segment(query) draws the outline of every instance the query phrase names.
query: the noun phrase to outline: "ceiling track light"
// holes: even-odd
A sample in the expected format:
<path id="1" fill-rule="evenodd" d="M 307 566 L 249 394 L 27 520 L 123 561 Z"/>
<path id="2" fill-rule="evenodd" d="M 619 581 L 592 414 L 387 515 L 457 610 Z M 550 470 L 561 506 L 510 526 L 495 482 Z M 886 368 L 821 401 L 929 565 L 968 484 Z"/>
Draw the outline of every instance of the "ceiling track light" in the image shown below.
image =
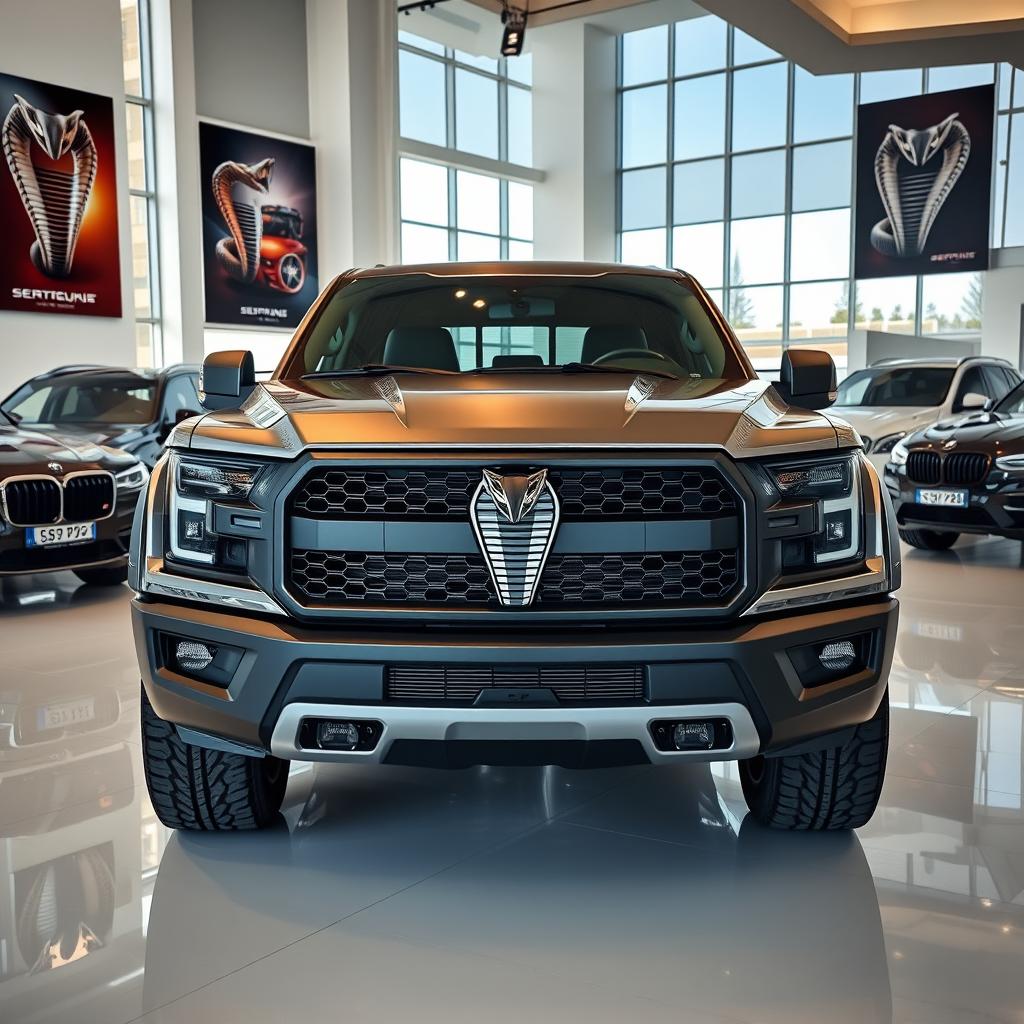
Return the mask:
<path id="1" fill-rule="evenodd" d="M 414 11 L 427 12 L 433 9 L 437 4 L 446 2 L 446 0 L 416 0 L 413 2 L 402 4 L 397 7 L 398 13 L 409 15 Z"/>
<path id="2" fill-rule="evenodd" d="M 527 11 L 504 3 L 501 18 L 504 28 L 501 44 L 501 54 L 505 57 L 519 56 L 522 52 L 525 36 L 527 17 Z"/>

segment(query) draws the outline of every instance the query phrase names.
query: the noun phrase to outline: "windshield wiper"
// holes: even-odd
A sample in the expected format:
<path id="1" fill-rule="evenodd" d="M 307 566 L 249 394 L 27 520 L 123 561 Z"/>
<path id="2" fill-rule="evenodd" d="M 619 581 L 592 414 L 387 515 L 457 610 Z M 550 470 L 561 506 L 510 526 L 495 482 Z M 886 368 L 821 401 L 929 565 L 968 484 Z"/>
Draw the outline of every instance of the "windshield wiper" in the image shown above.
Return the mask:
<path id="1" fill-rule="evenodd" d="M 325 379 L 342 377 L 365 376 L 383 376 L 395 373 L 407 373 L 441 375 L 451 375 L 453 371 L 421 367 L 381 364 L 365 364 L 360 367 L 345 369 L 313 371 L 302 375 L 301 379 Z"/>
<path id="2" fill-rule="evenodd" d="M 632 373 L 638 375 L 649 375 L 674 380 L 680 379 L 677 375 L 665 370 L 651 369 L 647 368 L 640 370 L 628 367 L 616 366 L 612 364 L 597 364 L 577 362 L 570 362 L 551 368 L 568 373 L 583 373 L 588 372 L 611 373 Z"/>

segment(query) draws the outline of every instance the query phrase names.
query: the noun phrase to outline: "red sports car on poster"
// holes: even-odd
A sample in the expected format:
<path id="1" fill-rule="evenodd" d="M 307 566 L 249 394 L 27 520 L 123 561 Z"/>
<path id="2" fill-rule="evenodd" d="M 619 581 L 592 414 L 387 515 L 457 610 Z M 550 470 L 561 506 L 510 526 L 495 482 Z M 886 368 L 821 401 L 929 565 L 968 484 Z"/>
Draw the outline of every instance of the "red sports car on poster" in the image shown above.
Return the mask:
<path id="1" fill-rule="evenodd" d="M 260 262 L 256 279 L 268 287 L 291 294 L 297 293 L 303 286 L 306 274 L 305 263 L 307 248 L 301 241 L 303 226 L 301 213 L 294 208 L 276 205 L 263 205 L 262 210 L 263 231 L 260 246 Z"/>

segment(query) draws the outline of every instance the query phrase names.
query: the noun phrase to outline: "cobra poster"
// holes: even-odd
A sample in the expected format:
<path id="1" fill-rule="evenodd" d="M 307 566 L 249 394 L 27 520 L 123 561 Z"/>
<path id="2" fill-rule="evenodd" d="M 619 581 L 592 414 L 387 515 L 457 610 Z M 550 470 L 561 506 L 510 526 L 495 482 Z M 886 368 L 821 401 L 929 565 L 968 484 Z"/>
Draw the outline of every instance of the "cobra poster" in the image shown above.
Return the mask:
<path id="1" fill-rule="evenodd" d="M 860 105 L 858 109 L 856 175 L 855 274 L 858 279 L 988 269 L 990 198 L 992 162 L 994 86 L 986 85 Z"/>
<path id="2" fill-rule="evenodd" d="M 0 73 L 0 219 L 5 233 L 0 250 L 0 310 L 117 317 L 122 314 L 113 109 L 112 98 Z"/>
<path id="3" fill-rule="evenodd" d="M 202 121 L 199 126 L 203 205 L 203 246 L 206 322 L 211 324 L 295 328 L 318 293 L 316 222 L 315 151 L 311 146 Z"/>

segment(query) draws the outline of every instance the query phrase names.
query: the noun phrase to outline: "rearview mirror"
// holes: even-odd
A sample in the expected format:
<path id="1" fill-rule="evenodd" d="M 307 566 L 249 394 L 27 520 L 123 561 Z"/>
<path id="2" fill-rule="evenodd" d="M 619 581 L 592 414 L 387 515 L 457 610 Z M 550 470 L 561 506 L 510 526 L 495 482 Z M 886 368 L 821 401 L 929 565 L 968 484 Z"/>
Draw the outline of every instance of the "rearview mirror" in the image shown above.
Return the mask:
<path id="1" fill-rule="evenodd" d="M 814 349 L 790 348 L 785 351 L 782 358 L 779 381 L 775 386 L 787 403 L 799 407 L 816 410 L 830 406 L 837 398 L 837 376 L 834 361 L 828 352 Z"/>
<path id="2" fill-rule="evenodd" d="M 254 360 L 251 352 L 247 350 L 229 350 L 209 354 L 204 361 L 199 380 L 199 390 L 201 405 L 208 410 L 238 407 L 255 386 Z"/>
<path id="3" fill-rule="evenodd" d="M 987 410 L 991 404 L 991 400 L 986 396 L 982 394 L 974 392 L 969 392 L 964 395 L 961 401 L 961 409 L 965 411 L 976 410 Z"/>

